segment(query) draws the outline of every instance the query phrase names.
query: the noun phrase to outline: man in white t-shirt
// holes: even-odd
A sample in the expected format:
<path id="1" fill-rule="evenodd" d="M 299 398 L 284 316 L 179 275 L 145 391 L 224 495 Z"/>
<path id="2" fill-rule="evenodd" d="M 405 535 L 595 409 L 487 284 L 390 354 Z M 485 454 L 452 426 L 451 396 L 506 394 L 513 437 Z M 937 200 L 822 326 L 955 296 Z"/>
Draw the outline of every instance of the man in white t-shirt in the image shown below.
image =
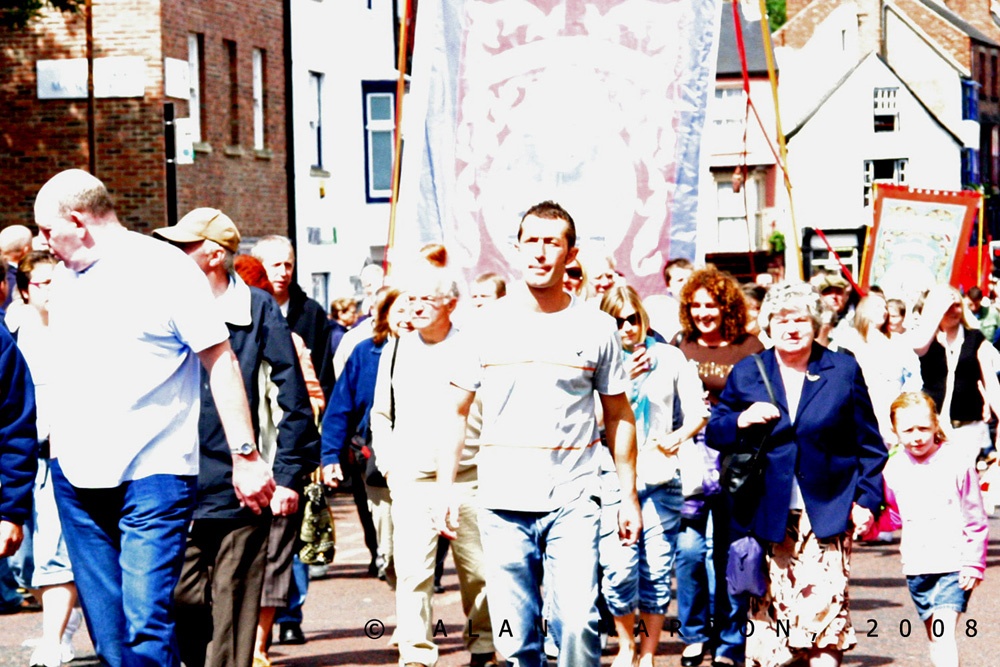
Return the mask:
<path id="1" fill-rule="evenodd" d="M 101 661 L 110 665 L 179 665 L 171 597 L 180 573 L 188 527 L 194 511 L 198 469 L 199 361 L 204 365 L 232 456 L 232 481 L 239 502 L 258 514 L 269 503 L 275 487 L 268 465 L 257 453 L 247 400 L 226 327 L 217 311 L 206 278 L 181 250 L 125 229 L 118 220 L 105 184 L 82 170 L 68 170 L 55 175 L 38 191 L 34 217 L 51 250 L 65 263 L 53 275 L 49 304 L 53 362 L 50 444 L 53 482 L 83 610 Z"/>
<path id="2" fill-rule="evenodd" d="M 443 535 L 454 535 L 458 526 L 457 495 L 453 484 L 463 451 L 466 421 L 474 398 L 482 402 L 482 427 L 478 460 L 480 527 L 486 562 L 486 580 L 495 645 L 509 662 L 527 667 L 544 666 L 543 632 L 551 633 L 559 650 L 559 666 L 587 667 L 600 665 L 596 607 L 599 515 L 598 448 L 602 446 L 595 414 L 595 392 L 602 405 L 608 441 L 623 490 L 618 533 L 625 544 L 634 544 L 642 528 L 635 485 L 635 424 L 629 401 L 619 338 L 613 318 L 562 291 L 564 269 L 577 253 L 575 223 L 560 205 L 546 201 L 529 209 L 521 221 L 517 239 L 524 286 L 479 312 L 483 315 L 463 334 L 464 357 L 457 360 L 452 374 L 454 415 L 445 424 L 448 445 L 440 456 L 437 476 L 444 508 L 439 514 Z M 541 572 L 551 617 L 542 620 Z"/>

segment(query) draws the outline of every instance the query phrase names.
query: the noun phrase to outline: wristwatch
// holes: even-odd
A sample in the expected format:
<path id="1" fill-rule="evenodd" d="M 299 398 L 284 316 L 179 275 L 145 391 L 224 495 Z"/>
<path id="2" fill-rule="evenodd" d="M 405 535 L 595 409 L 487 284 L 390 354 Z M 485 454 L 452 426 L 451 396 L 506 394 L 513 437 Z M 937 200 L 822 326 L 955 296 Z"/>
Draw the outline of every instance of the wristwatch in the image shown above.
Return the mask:
<path id="1" fill-rule="evenodd" d="M 256 449 L 254 445 L 247 442 L 245 442 L 240 445 L 236 447 L 230 447 L 230 453 L 234 455 L 247 456 L 251 455 Z"/>

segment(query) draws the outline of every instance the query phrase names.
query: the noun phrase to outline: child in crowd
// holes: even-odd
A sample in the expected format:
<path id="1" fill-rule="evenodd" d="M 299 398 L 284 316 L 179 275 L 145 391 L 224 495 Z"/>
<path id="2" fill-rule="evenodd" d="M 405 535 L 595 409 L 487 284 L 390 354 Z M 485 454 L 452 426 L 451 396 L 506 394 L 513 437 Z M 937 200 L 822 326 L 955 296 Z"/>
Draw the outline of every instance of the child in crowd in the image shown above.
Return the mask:
<path id="1" fill-rule="evenodd" d="M 960 615 L 966 611 L 971 592 L 982 580 L 986 564 L 988 527 L 976 472 L 962 452 L 949 444 L 939 424 L 933 400 L 923 392 L 905 392 L 891 404 L 890 418 L 903 450 L 891 456 L 884 470 L 887 508 L 877 529 L 890 530 L 902 527 L 901 557 L 909 589 L 930 641 L 930 658 L 935 667 L 956 667 L 959 663 L 955 629 Z"/>

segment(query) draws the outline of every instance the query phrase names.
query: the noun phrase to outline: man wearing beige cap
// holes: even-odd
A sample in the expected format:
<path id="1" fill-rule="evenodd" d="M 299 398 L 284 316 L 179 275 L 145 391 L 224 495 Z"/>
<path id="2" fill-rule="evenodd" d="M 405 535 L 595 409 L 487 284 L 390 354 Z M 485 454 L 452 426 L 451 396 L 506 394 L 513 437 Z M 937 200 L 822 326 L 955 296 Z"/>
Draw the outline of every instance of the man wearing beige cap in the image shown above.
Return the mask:
<path id="1" fill-rule="evenodd" d="M 84 614 L 102 665 L 179 665 L 172 598 L 182 565 L 188 529 L 195 506 L 198 466 L 198 426 L 201 378 L 199 364 L 204 367 L 231 453 L 233 488 L 240 503 L 256 514 L 268 506 L 275 487 L 268 465 L 258 456 L 241 456 L 244 443 L 254 443 L 254 429 L 238 365 L 204 275 L 177 249 L 126 229 L 117 218 L 110 195 L 101 180 L 81 170 L 67 170 L 56 175 L 40 188 L 34 206 L 35 220 L 50 249 L 65 263 L 54 272 L 50 288 L 50 438 L 52 479 Z"/>
<path id="2" fill-rule="evenodd" d="M 318 433 L 312 419 L 312 410 L 288 326 L 272 296 L 261 290 L 249 287 L 231 270 L 241 237 L 235 224 L 225 213 L 213 208 L 197 208 L 186 215 L 174 226 L 155 230 L 153 234 L 179 247 L 195 262 L 208 279 L 217 307 L 229 330 L 229 342 L 237 358 L 252 412 L 259 415 L 262 372 L 275 388 L 278 407 L 277 442 L 273 445 L 262 444 L 257 424 L 253 446 L 231 454 L 213 396 L 203 380 L 199 426 L 200 458 L 198 501 L 188 538 L 184 565 L 175 595 L 181 657 L 186 667 L 250 667 L 254 660 L 254 644 L 263 582 L 270 515 L 258 516 L 241 507 L 229 481 L 235 457 L 260 456 L 272 463 L 277 486 L 269 508 L 276 517 L 296 513 L 303 476 L 318 465 Z"/>

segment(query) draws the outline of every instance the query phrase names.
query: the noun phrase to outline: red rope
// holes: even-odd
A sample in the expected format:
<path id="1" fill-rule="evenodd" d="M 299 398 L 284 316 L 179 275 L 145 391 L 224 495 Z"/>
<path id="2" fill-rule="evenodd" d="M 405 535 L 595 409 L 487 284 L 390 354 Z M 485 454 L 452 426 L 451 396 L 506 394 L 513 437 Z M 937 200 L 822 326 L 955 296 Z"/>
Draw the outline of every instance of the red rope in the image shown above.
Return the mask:
<path id="1" fill-rule="evenodd" d="M 788 180 L 788 175 L 784 165 L 780 159 L 769 138 L 757 110 L 750 97 L 750 84 L 746 52 L 737 0 L 731 0 L 734 19 L 734 29 L 738 52 L 740 58 L 744 91 L 746 96 L 747 104 L 746 119 L 749 120 L 749 111 L 752 109 L 769 147 L 774 155 L 786 181 Z M 836 260 L 844 277 L 858 294 L 863 297 L 865 294 L 858 285 L 853 276 L 834 249 L 821 229 L 815 228 L 817 234 L 827 247 L 829 252 Z M 747 172 L 747 122 L 744 126 L 744 133 L 741 170 L 741 176 L 745 176 Z"/>
<path id="2" fill-rule="evenodd" d="M 819 227 L 813 229 L 825 244 L 831 256 L 835 258 L 839 266 L 841 273 L 860 297 L 866 296 L 866 292 L 863 291 L 855 280 L 853 276 L 834 249 L 824 233 Z"/>

